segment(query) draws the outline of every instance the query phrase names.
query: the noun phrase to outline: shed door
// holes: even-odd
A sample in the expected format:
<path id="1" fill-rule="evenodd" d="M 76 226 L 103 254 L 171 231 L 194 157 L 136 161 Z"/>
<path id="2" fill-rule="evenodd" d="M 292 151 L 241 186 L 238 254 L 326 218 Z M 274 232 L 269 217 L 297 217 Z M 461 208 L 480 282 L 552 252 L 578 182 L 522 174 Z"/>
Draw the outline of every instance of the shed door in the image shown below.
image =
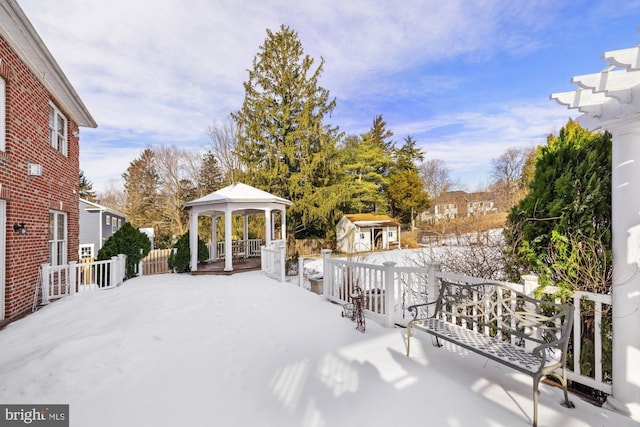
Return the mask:
<path id="1" fill-rule="evenodd" d="M 5 316 L 5 286 L 6 268 L 5 264 L 6 254 L 6 200 L 0 200 L 0 320 L 3 320 Z"/>
<path id="2" fill-rule="evenodd" d="M 376 250 L 383 249 L 384 247 L 384 241 L 383 234 L 384 230 L 380 228 L 375 228 L 373 229 L 374 239 L 374 247 Z"/>

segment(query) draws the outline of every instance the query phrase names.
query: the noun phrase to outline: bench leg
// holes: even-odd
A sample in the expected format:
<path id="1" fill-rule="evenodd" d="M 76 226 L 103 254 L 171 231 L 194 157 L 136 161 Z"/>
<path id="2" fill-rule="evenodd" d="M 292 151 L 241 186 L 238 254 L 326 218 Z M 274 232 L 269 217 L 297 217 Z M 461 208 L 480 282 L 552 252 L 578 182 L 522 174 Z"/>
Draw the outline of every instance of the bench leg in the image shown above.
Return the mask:
<path id="1" fill-rule="evenodd" d="M 533 422 L 532 426 L 537 427 L 538 412 L 538 408 L 539 390 L 538 390 L 541 377 L 534 377 L 533 392 Z"/>
<path id="2" fill-rule="evenodd" d="M 564 401 L 562 405 L 568 408 L 575 408 L 575 407 L 574 403 L 570 400 L 569 399 L 568 392 L 568 388 L 566 376 L 566 369 L 562 369 L 562 375 L 552 374 L 551 375 L 559 380 L 561 384 L 563 389 L 564 395 Z"/>
<path id="3" fill-rule="evenodd" d="M 411 325 L 408 325 L 407 330 L 407 357 L 410 357 L 410 351 L 411 333 Z"/>

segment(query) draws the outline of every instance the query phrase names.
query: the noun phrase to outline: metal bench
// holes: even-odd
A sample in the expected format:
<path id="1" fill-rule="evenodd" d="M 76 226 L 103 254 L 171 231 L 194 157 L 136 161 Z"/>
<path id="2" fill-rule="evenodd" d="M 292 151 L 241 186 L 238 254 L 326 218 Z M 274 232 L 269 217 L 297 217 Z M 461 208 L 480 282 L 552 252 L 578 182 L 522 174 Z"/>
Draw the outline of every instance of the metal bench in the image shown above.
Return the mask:
<path id="1" fill-rule="evenodd" d="M 441 347 L 440 338 L 533 377 L 533 426 L 537 426 L 539 383 L 545 376 L 552 376 L 558 379 L 564 391 L 564 407 L 575 407 L 568 397 L 566 374 L 566 359 L 569 340 L 572 328 L 574 307 L 536 299 L 502 285 L 490 283 L 474 284 L 441 281 L 438 297 L 433 301 L 408 307 L 414 318 L 407 325 L 407 356 L 410 356 L 411 333 L 415 329 L 435 336 L 437 346 Z"/>

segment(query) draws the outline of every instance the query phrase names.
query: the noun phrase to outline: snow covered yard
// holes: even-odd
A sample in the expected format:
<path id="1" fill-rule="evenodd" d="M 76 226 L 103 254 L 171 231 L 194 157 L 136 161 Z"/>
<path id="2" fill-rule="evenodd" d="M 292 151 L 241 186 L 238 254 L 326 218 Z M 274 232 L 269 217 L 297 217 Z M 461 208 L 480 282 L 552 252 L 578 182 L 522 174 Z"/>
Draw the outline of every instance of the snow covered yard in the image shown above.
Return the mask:
<path id="1" fill-rule="evenodd" d="M 355 324 L 340 316 L 341 307 L 294 285 L 280 283 L 264 276 L 260 271 L 226 276 L 157 275 L 133 279 L 113 290 L 81 293 L 57 302 L 0 330 L 0 403 L 70 404 L 71 426 L 395 426 L 404 425 L 513 427 L 530 425 L 532 412 L 531 378 L 455 347 L 434 348 L 429 337 L 422 335 L 413 342 L 412 358 L 405 357 L 405 329 L 385 329 L 368 319 L 365 335 L 355 330 Z M 561 407 L 562 390 L 543 384 L 541 390 L 539 426 L 635 426 L 639 424 L 627 418 L 572 397 L 577 409 Z"/>

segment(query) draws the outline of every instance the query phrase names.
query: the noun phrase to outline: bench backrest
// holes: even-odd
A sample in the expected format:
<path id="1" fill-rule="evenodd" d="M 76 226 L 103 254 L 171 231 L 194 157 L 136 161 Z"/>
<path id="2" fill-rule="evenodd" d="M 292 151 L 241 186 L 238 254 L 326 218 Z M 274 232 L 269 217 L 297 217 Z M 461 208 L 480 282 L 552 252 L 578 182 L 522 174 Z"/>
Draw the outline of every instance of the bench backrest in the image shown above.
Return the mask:
<path id="1" fill-rule="evenodd" d="M 442 280 L 434 316 L 483 333 L 510 341 L 514 344 L 524 346 L 527 341 L 537 344 L 555 342 L 565 356 L 573 322 L 573 306 L 539 300 L 505 286 L 493 283 L 476 284 L 447 282 Z"/>

